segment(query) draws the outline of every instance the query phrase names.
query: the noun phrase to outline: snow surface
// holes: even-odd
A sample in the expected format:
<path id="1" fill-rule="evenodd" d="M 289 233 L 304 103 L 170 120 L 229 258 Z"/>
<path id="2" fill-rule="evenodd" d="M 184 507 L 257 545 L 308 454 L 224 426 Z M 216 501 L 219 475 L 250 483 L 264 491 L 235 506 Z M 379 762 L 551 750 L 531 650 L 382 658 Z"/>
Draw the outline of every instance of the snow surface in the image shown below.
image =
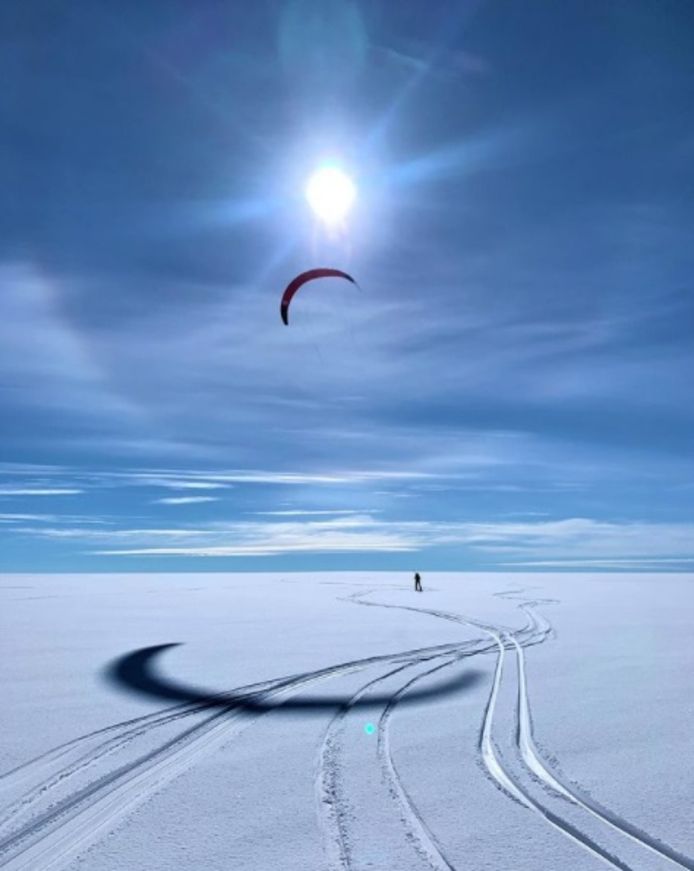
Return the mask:
<path id="1" fill-rule="evenodd" d="M 444 869 L 694 869 L 694 710 L 692 638 L 694 579 L 691 575 L 424 574 L 421 595 L 401 573 L 301 574 L 228 574 L 4 576 L 0 581 L 0 673 L 2 680 L 0 767 L 0 867 L 13 871 L 151 869 L 327 869 L 331 871 L 440 871 Z M 106 678 L 106 666 L 136 649 L 178 642 L 151 663 L 158 679 L 209 694 L 244 690 L 248 704 L 209 707 L 147 695 Z"/>

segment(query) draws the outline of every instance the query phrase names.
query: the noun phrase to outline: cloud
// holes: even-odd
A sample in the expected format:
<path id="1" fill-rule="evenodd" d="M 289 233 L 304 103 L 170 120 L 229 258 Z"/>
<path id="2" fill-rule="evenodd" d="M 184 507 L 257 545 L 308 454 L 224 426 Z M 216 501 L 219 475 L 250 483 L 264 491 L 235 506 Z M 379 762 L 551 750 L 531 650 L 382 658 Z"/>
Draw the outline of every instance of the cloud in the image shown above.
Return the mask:
<path id="1" fill-rule="evenodd" d="M 17 398 L 20 405 L 96 418 L 142 419 L 141 413 L 136 407 L 113 390 L 108 378 L 89 351 L 89 344 L 65 315 L 63 308 L 66 294 L 65 282 L 47 274 L 31 263 L 0 263 L 0 290 L 3 300 L 3 316 L 0 322 L 0 368 L 14 388 L 10 398 Z"/>
<path id="2" fill-rule="evenodd" d="M 167 556 L 190 557 L 241 557 L 248 556 L 263 557 L 299 553 L 328 553 L 405 552 L 417 550 L 415 546 L 391 537 L 364 534 L 360 535 L 333 533 L 307 539 L 289 540 L 246 544 L 240 543 L 233 545 L 203 545 L 196 547 L 156 547 L 113 550 L 98 550 L 91 552 L 96 555 L 111 556 Z"/>
<path id="3" fill-rule="evenodd" d="M 65 465 L 20 463 L 6 462 L 0 462 L 0 474 L 5 475 L 18 475 L 26 477 L 31 476 L 39 476 L 43 477 L 55 475 L 65 475 L 69 470 Z"/>
<path id="4" fill-rule="evenodd" d="M 517 522 L 452 522 L 446 521 L 388 520 L 361 513 L 304 520 L 210 522 L 194 526 L 118 529 L 21 527 L 15 531 L 19 534 L 56 540 L 70 540 L 93 548 L 90 552 L 109 556 L 162 555 L 184 557 L 266 556 L 296 553 L 420 552 L 438 548 L 455 549 L 463 557 L 472 555 L 488 565 L 547 566 L 603 565 L 628 568 L 671 563 L 687 563 L 694 560 L 694 523 L 609 522 L 582 518 Z"/>
<path id="5" fill-rule="evenodd" d="M 379 469 L 365 470 L 357 468 L 328 471 L 254 470 L 216 470 L 152 469 L 111 472 L 107 471 L 90 473 L 91 479 L 105 487 L 120 484 L 177 489 L 199 489 L 204 490 L 221 489 L 238 484 L 259 484 L 296 486 L 315 485 L 366 484 L 373 482 L 423 480 L 441 477 L 438 473 L 404 469 Z"/>
<path id="6" fill-rule="evenodd" d="M 535 568 L 574 569 L 578 568 L 591 569 L 600 568 L 626 570 L 653 570 L 678 568 L 689 569 L 694 566 L 694 556 L 688 557 L 658 557 L 634 559 L 612 559 L 608 558 L 598 559 L 548 560 L 535 560 L 519 561 L 500 564 L 508 566 Z"/>
<path id="7" fill-rule="evenodd" d="M 90 491 L 108 490 L 138 487 L 179 491 L 203 491 L 223 491 L 239 486 L 294 487 L 308 489 L 314 487 L 339 488 L 343 486 L 368 487 L 372 484 L 420 484 L 447 477 L 439 472 L 412 469 L 341 469 L 333 471 L 305 471 L 258 469 L 217 469 L 151 468 L 119 470 L 76 468 L 54 469 L 47 482 L 38 478 L 17 483 L 0 483 L 0 496 L 24 496 L 75 495 Z M 356 513 L 356 509 L 309 510 L 291 509 L 295 514 L 324 513 L 337 514 Z M 184 504 L 182 496 L 153 500 L 162 504 Z M 0 463 L 0 481 L 2 475 L 17 475 L 16 470 L 6 468 Z M 289 510 L 280 511 L 268 510 L 266 514 L 289 515 Z"/>
<path id="8" fill-rule="evenodd" d="M 373 46 L 374 51 L 399 66 L 405 70 L 421 76 L 428 75 L 451 77 L 463 76 L 467 74 L 480 75 L 488 74 L 491 70 L 489 63 L 479 56 L 459 49 L 454 50 L 450 49 L 440 53 L 434 58 L 426 58 L 415 52 L 424 50 L 423 42 L 410 41 L 406 49 L 387 46 Z"/>
<path id="9" fill-rule="evenodd" d="M 58 487 L 54 488 L 12 487 L 0 487 L 0 496 L 50 496 L 73 495 L 82 494 L 84 490 L 76 488 L 62 488 Z"/>
<path id="10" fill-rule="evenodd" d="M 5 523 L 24 523 L 28 522 L 51 523 L 99 525 L 109 525 L 113 522 L 109 519 L 89 516 L 84 516 L 67 514 L 63 515 L 55 514 L 23 513 L 0 513 L 0 522 Z"/>
<path id="11" fill-rule="evenodd" d="M 289 510 L 261 511 L 249 512 L 255 516 L 280 516 L 284 517 L 293 516 L 349 515 L 358 514 L 364 514 L 364 510 L 352 509 L 326 509 L 322 510 L 304 509 L 291 509 Z M 371 510 L 367 513 L 371 514 L 380 512 Z"/>
<path id="12" fill-rule="evenodd" d="M 174 505 L 199 504 L 219 501 L 218 497 L 211 497 L 201 496 L 199 497 L 192 496 L 188 497 L 167 497 L 155 500 L 153 500 L 153 504 Z"/>
<path id="13" fill-rule="evenodd" d="M 135 483 L 144 486 L 180 490 L 190 489 L 195 490 L 214 490 L 225 489 L 226 485 L 222 483 L 191 478 L 171 479 L 152 477 L 145 475 L 136 477 Z"/>

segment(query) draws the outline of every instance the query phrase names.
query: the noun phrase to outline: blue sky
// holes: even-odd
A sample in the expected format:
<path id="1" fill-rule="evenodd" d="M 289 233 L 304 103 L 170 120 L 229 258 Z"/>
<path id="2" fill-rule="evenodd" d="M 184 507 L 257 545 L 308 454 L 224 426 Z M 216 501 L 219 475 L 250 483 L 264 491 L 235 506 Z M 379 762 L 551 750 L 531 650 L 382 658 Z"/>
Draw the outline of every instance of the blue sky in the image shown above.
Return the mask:
<path id="1" fill-rule="evenodd" d="M 691 569 L 694 564 L 694 289 L 694 12 L 685 0 L 470 2 L 294 0 L 92 3 L 4 3 L 0 27 L 3 135 L 0 141 L 0 567 L 7 571 L 410 569 Z M 352 174 L 360 192 L 346 227 L 331 235 L 318 227 L 302 196 L 307 176 L 328 159 Z M 277 305 L 290 277 L 316 264 L 349 269 L 361 287 L 333 281 L 305 289 L 294 301 L 290 328 L 282 326 Z"/>

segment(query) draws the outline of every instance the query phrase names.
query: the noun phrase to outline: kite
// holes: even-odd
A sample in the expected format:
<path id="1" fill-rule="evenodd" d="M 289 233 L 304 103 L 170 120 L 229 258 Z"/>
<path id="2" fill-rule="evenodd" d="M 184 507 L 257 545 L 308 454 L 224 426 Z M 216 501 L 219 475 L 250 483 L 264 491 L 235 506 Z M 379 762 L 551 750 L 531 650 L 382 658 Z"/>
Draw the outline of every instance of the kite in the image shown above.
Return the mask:
<path id="1" fill-rule="evenodd" d="M 288 313 L 289 305 L 293 297 L 300 288 L 306 283 L 315 279 L 331 277 L 343 278 L 356 285 L 355 279 L 347 273 L 338 269 L 326 268 L 316 268 L 304 272 L 295 277 L 287 286 L 282 297 L 280 311 L 282 320 L 285 325 L 288 325 Z"/>

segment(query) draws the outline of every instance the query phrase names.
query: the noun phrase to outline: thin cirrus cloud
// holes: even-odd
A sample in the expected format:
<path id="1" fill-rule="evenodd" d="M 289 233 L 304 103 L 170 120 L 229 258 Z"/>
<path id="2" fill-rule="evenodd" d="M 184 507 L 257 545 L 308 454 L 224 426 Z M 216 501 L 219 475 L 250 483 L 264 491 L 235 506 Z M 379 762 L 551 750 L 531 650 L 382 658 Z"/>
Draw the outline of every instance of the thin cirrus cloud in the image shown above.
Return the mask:
<path id="1" fill-rule="evenodd" d="M 108 377 L 90 353 L 88 340 L 63 312 L 65 292 L 61 278 L 28 262 L 0 263 L 0 288 L 3 304 L 3 316 L 0 320 L 0 366 L 5 378 L 12 380 L 13 390 L 9 402 L 16 400 L 23 417 L 33 408 L 44 414 L 48 411 L 71 415 L 84 422 L 85 418 L 120 421 L 135 419 L 141 423 L 144 416 L 136 406 L 113 389 Z M 31 354 L 26 353 L 26 347 L 31 347 Z"/>
<path id="2" fill-rule="evenodd" d="M 82 494 L 84 490 L 76 488 L 48 487 L 0 487 L 0 496 L 11 497 L 51 496 L 77 495 Z"/>
<path id="3" fill-rule="evenodd" d="M 173 490 L 216 490 L 225 489 L 226 484 L 207 480 L 191 478 L 181 479 L 168 479 L 144 476 L 136 478 L 136 483 L 143 486 Z"/>
<path id="4" fill-rule="evenodd" d="M 212 522 L 192 527 L 114 529 L 21 527 L 17 532 L 27 536 L 56 540 L 69 540 L 93 553 L 112 556 L 257 557 L 296 553 L 399 552 L 420 552 L 440 547 L 455 547 L 495 564 L 525 566 L 647 566 L 680 564 L 694 561 L 694 525 L 685 523 L 600 522 L 584 518 L 570 518 L 554 521 L 500 522 L 496 523 L 433 521 L 387 521 L 364 513 L 323 519 L 262 522 Z"/>
<path id="5" fill-rule="evenodd" d="M 183 496 L 181 497 L 165 497 L 157 500 L 153 500 L 153 504 L 170 505 L 185 505 L 209 503 L 219 501 L 218 497 L 200 496 Z"/>
<path id="6" fill-rule="evenodd" d="M 262 511 L 255 511 L 250 513 L 257 516 L 295 517 L 312 516 L 327 516 L 363 514 L 366 512 L 355 509 L 323 509 L 319 510 L 307 509 L 290 509 L 286 510 Z M 379 513 L 370 510 L 368 514 Z"/>
<path id="7" fill-rule="evenodd" d="M 367 484 L 380 481 L 413 481 L 437 478 L 440 474 L 413 469 L 385 469 L 367 470 L 358 468 L 324 472 L 277 470 L 225 470 L 165 469 L 88 472 L 88 478 L 94 485 L 103 487 L 126 486 L 135 486 L 181 490 L 219 490 L 239 485 L 283 485 L 299 487 L 309 485 Z"/>
<path id="8" fill-rule="evenodd" d="M 0 523 L 13 524 L 25 523 L 68 524 L 81 524 L 100 526 L 110 525 L 114 522 L 110 518 L 82 515 L 60 514 L 20 513 L 12 512 L 14 513 L 0 513 Z"/>
<path id="9" fill-rule="evenodd" d="M 500 565 L 508 567 L 520 567 L 544 569 L 610 569 L 642 571 L 669 569 L 688 571 L 694 566 L 694 556 L 682 556 L 684 557 L 624 558 L 620 559 L 608 558 L 599 559 L 545 560 L 540 559 L 501 563 Z"/>
<path id="10" fill-rule="evenodd" d="M 59 495 L 83 493 L 86 487 L 93 489 L 110 489 L 134 486 L 175 490 L 221 490 L 240 485 L 278 485 L 297 486 L 358 484 L 367 485 L 379 482 L 389 482 L 424 481 L 443 477 L 442 473 L 410 469 L 342 469 L 335 471 L 303 471 L 260 469 L 241 470 L 211 469 L 137 469 L 118 471 L 73 468 L 54 471 L 55 482 L 51 487 L 24 483 L 8 485 L 0 484 L 0 495 Z M 60 475 L 70 479 L 72 486 L 65 486 L 60 483 Z M 0 475 L 10 474 L 0 463 Z"/>

